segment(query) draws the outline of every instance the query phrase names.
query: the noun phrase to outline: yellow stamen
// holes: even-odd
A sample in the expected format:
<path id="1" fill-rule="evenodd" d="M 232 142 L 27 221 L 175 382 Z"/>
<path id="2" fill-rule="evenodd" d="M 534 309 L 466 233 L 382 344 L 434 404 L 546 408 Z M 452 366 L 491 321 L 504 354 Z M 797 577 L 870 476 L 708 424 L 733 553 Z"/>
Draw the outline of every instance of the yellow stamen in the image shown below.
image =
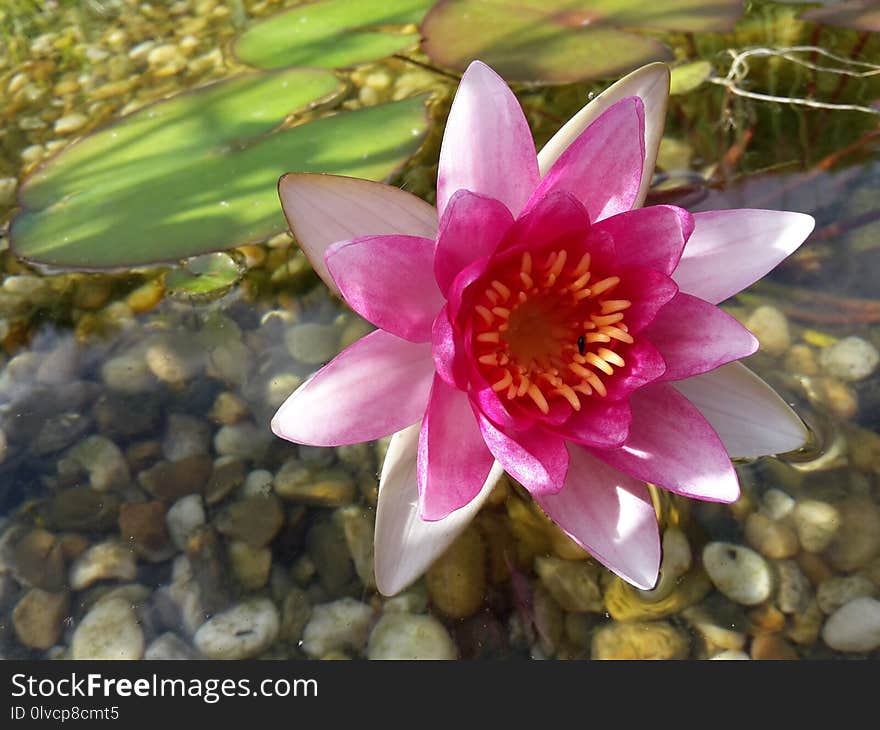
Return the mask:
<path id="1" fill-rule="evenodd" d="M 570 387 L 563 384 L 555 389 L 552 393 L 560 395 L 566 399 L 575 411 L 579 411 L 581 407 L 581 403 L 577 396 L 576 392 Z"/>
<path id="2" fill-rule="evenodd" d="M 521 266 L 521 273 L 527 274 L 531 274 L 532 270 L 532 258 L 530 252 L 526 251 L 522 254 Z"/>
<path id="3" fill-rule="evenodd" d="M 543 414 L 549 413 L 549 406 L 542 392 L 536 385 L 532 384 L 526 392 Z"/>
<path id="4" fill-rule="evenodd" d="M 608 326 L 600 328 L 599 332 L 611 338 L 627 344 L 632 344 L 634 341 L 633 337 L 618 327 Z"/>
<path id="5" fill-rule="evenodd" d="M 494 314 L 505 320 L 509 319 L 512 310 L 502 307 L 498 306 L 491 310 Z"/>
<path id="6" fill-rule="evenodd" d="M 607 348 L 599 348 L 597 351 L 597 355 L 607 362 L 618 367 L 623 367 L 626 363 L 619 354 Z"/>
<path id="7" fill-rule="evenodd" d="M 609 375 L 613 374 L 613 369 L 610 364 L 596 354 L 589 351 L 585 356 L 589 363 L 606 374 Z"/>
<path id="8" fill-rule="evenodd" d="M 621 321 L 624 317 L 623 313 L 619 312 L 605 316 L 592 315 L 591 319 L 594 324 L 599 327 L 615 324 Z"/>
<path id="9" fill-rule="evenodd" d="M 486 307 L 482 305 L 475 305 L 475 311 L 477 312 L 487 325 L 491 324 L 493 320 L 493 316 L 490 310 Z"/>
<path id="10" fill-rule="evenodd" d="M 500 342 L 500 336 L 498 332 L 488 332 L 479 334 L 476 338 L 478 342 L 491 343 L 496 344 Z"/>
<path id="11" fill-rule="evenodd" d="M 612 276 L 595 283 L 591 287 L 594 297 L 612 289 L 620 283 L 620 278 L 616 276 Z"/>
<path id="12" fill-rule="evenodd" d="M 632 303 L 628 300 L 606 300 L 601 302 L 601 314 L 605 315 L 622 311 L 630 307 Z"/>
<path id="13" fill-rule="evenodd" d="M 512 376 L 510 371 L 505 371 L 504 376 L 498 381 L 492 385 L 493 391 L 498 392 L 508 387 L 512 382 Z"/>
<path id="14" fill-rule="evenodd" d="M 493 280 L 491 284 L 492 288 L 500 295 L 505 302 L 508 300 L 511 294 L 511 290 L 504 284 L 497 280 Z"/>
<path id="15" fill-rule="evenodd" d="M 499 365 L 497 354 L 489 354 L 478 357 L 478 363 L 484 364 L 490 366 Z"/>

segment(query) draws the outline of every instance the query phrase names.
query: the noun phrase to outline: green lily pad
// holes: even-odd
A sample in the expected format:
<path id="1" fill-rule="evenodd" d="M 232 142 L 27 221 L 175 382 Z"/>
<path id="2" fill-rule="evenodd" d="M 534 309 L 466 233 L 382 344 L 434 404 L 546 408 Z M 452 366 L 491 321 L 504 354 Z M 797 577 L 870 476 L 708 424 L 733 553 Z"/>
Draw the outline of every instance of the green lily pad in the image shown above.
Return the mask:
<path id="1" fill-rule="evenodd" d="M 742 13 L 742 0 L 667 0 L 647 4 L 642 0 L 488 0 L 439 0 L 422 22 L 423 48 L 436 64 L 461 71 L 474 59 L 484 60 L 509 81 L 548 83 L 564 83 L 613 76 L 650 61 L 671 59 L 671 51 L 655 39 L 632 32 L 631 28 L 690 32 L 730 30 Z"/>
<path id="2" fill-rule="evenodd" d="M 19 257 L 52 266 L 82 269 L 114 268 L 170 261 L 262 240 L 287 229 L 275 191 L 278 178 L 287 171 L 324 172 L 383 180 L 408 158 L 419 145 L 425 129 L 424 98 L 415 98 L 321 118 L 289 129 L 277 127 L 289 113 L 336 92 L 339 83 L 331 73 L 311 68 L 279 72 L 248 74 L 152 105 L 69 147 L 31 177 L 21 191 L 22 212 L 12 221 L 11 246 Z"/>
<path id="3" fill-rule="evenodd" d="M 832 5 L 810 10 L 802 14 L 801 19 L 810 20 L 826 25 L 850 29 L 875 32 L 880 31 L 880 8 L 876 0 L 847 0 Z"/>
<path id="4" fill-rule="evenodd" d="M 245 269 L 231 256 L 220 251 L 191 258 L 183 262 L 180 267 L 168 272 L 165 278 L 166 289 L 170 294 L 195 299 L 211 298 L 223 294 L 240 279 Z"/>
<path id="5" fill-rule="evenodd" d="M 434 0 L 321 0 L 299 6 L 271 17 L 252 26 L 235 42 L 234 51 L 243 62 L 262 68 L 275 68 L 289 66 L 311 66 L 327 68 L 339 68 L 382 58 L 417 45 L 419 34 L 391 32 L 388 27 L 419 23 Z"/>

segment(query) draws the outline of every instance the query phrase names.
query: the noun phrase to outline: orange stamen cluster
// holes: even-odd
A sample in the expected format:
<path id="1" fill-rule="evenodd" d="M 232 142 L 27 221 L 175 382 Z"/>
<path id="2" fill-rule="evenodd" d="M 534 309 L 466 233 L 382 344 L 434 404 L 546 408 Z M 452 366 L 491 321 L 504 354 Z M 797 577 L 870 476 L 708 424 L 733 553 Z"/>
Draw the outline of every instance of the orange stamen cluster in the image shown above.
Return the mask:
<path id="1" fill-rule="evenodd" d="M 583 398 L 593 395 L 606 396 L 607 390 L 604 380 L 626 364 L 618 350 L 620 343 L 631 344 L 633 340 L 624 321 L 624 312 L 632 305 L 628 299 L 612 298 L 621 281 L 617 275 L 594 280 L 590 253 L 583 253 L 579 258 L 571 257 L 565 248 L 534 256 L 528 251 L 522 253 L 518 266 L 507 266 L 496 278 L 488 279 L 484 289 L 476 298 L 473 317 L 474 349 L 480 369 L 497 393 L 509 400 L 528 398 L 544 415 L 549 412 L 552 399 L 564 398 L 575 411 L 580 410 Z"/>

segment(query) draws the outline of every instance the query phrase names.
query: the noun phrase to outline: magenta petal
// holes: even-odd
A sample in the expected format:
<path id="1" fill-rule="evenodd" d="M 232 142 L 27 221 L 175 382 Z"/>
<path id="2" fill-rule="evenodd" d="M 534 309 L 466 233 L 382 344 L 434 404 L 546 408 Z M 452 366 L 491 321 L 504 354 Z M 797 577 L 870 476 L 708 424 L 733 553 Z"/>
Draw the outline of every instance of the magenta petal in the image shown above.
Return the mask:
<path id="1" fill-rule="evenodd" d="M 675 297 L 679 290 L 677 285 L 673 279 L 657 270 L 635 266 L 619 270 L 621 283 L 613 292 L 614 299 L 628 299 L 633 303 L 625 312 L 625 321 L 631 334 L 637 334 L 649 324 L 663 307 Z"/>
<path id="2" fill-rule="evenodd" d="M 612 105 L 585 129 L 575 141 L 570 144 L 548 171 L 528 203 L 527 208 L 548 192 L 561 190 L 571 193 L 585 206 L 593 222 L 630 210 L 638 197 L 645 154 L 644 139 L 644 105 L 639 97 L 628 97 Z"/>
<path id="3" fill-rule="evenodd" d="M 457 344 L 455 333 L 448 316 L 447 308 L 445 305 L 436 317 L 432 331 L 432 354 L 437 374 L 449 385 L 463 390 L 467 384 L 467 365 L 464 360 L 465 354 Z"/>
<path id="4" fill-rule="evenodd" d="M 596 396 L 582 402 L 581 410 L 572 413 L 568 420 L 553 429 L 557 433 L 564 438 L 579 444 L 601 448 L 615 448 L 623 444 L 627 437 L 632 414 L 626 401 L 609 401 Z"/>
<path id="5" fill-rule="evenodd" d="M 513 223 L 513 217 L 506 206 L 494 199 L 472 193 L 466 190 L 458 190 L 449 200 L 440 223 L 434 262 L 434 273 L 441 291 L 445 294 L 458 274 L 475 261 L 492 254 Z"/>
<path id="6" fill-rule="evenodd" d="M 646 485 L 612 468 L 590 455 L 581 447 L 569 444 L 570 464 L 565 486 L 558 494 L 536 496 L 536 501 L 552 520 L 595 558 L 620 577 L 639 588 L 652 589 L 658 578 L 660 559 L 660 541 L 655 512 Z"/>
<path id="7" fill-rule="evenodd" d="M 429 344 L 413 344 L 378 329 L 350 346 L 298 388 L 281 406 L 272 420 L 271 426 L 274 433 L 280 437 L 296 443 L 319 446 L 335 446 L 375 440 L 419 421 L 427 403 L 434 371 Z"/>
<path id="8" fill-rule="evenodd" d="M 291 230 L 314 269 L 333 292 L 339 293 L 324 263 L 324 253 L 332 243 L 367 235 L 400 234 L 432 238 L 436 236 L 438 222 L 437 213 L 433 207 L 413 194 L 391 186 L 367 180 L 326 174 L 290 173 L 279 179 L 278 190 L 283 210 Z"/>
<path id="9" fill-rule="evenodd" d="M 685 244 L 694 229 L 693 216 L 684 209 L 669 205 L 659 205 L 624 212 L 601 221 L 594 226 L 594 233 L 608 233 L 613 240 L 618 260 L 624 267 L 639 266 L 657 270 L 668 275 L 674 271 L 681 257 Z"/>
<path id="10" fill-rule="evenodd" d="M 642 334 L 656 346 L 666 362 L 666 370 L 662 380 L 678 380 L 709 371 L 721 365 L 753 354 L 758 348 L 758 341 L 747 329 L 734 318 L 714 305 L 687 294 L 678 293 L 660 312 Z"/>
<path id="11" fill-rule="evenodd" d="M 811 216 L 799 213 L 768 210 L 738 209 L 695 213 L 695 228 L 673 277 L 683 291 L 715 304 L 737 293 L 762 277 L 800 246 L 813 229 L 815 222 Z"/>
<path id="12" fill-rule="evenodd" d="M 477 418 L 481 432 L 486 444 L 493 455 L 506 471 L 525 487 L 532 495 L 556 493 L 562 488 L 568 468 L 569 456 L 564 440 L 559 436 L 537 427 L 524 431 L 504 433 L 477 410 Z"/>
<path id="13" fill-rule="evenodd" d="M 539 177 L 536 152 L 528 123 L 514 94 L 494 71 L 482 62 L 473 61 L 463 75 L 449 113 L 440 152 L 437 188 L 437 206 L 441 218 L 452 195 L 458 190 L 463 189 L 493 198 L 506 205 L 514 216 L 518 215 L 538 183 Z"/>
<path id="14" fill-rule="evenodd" d="M 418 450 L 418 478 L 420 497 L 420 512 L 422 519 L 430 521 L 440 520 L 468 503 L 480 492 L 494 461 L 484 442 L 466 395 L 457 389 L 449 387 L 441 378 L 435 376 L 421 431 Z"/>
<path id="15" fill-rule="evenodd" d="M 626 398 L 637 389 L 661 379 L 666 371 L 666 363 L 659 350 L 644 336 L 640 336 L 633 345 L 621 350 L 626 364 L 612 376 L 605 379 L 605 383 L 607 391 L 606 399 L 615 401 Z"/>
<path id="16" fill-rule="evenodd" d="M 407 340 L 420 343 L 430 340 L 432 324 L 444 301 L 433 277 L 434 241 L 419 237 L 390 235 L 386 236 L 369 236 L 333 244 L 326 252 L 326 264 L 345 300 L 355 311 L 378 327 Z"/>
<path id="17" fill-rule="evenodd" d="M 638 479 L 653 483 L 678 494 L 710 501 L 733 502 L 740 496 L 739 484 L 727 451 L 717 434 L 693 404 L 669 384 L 655 384 L 633 394 L 630 400 L 633 418 L 626 443 L 619 449 L 593 451 L 594 455 L 616 468 Z"/>

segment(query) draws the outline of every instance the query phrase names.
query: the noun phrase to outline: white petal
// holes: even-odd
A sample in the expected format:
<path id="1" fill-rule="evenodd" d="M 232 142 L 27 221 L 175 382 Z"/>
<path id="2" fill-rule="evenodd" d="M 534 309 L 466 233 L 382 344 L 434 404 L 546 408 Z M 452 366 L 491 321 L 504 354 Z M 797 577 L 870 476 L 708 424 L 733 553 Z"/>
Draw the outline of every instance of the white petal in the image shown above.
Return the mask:
<path id="1" fill-rule="evenodd" d="M 643 100 L 645 111 L 645 157 L 639 194 L 633 207 L 640 207 L 643 203 L 652 179 L 659 146 L 665 125 L 670 83 L 670 71 L 665 63 L 651 63 L 632 72 L 608 88 L 592 100 L 568 121 L 547 143 L 538 154 L 539 169 L 542 176 L 547 172 L 556 160 L 590 123 L 613 104 L 626 97 L 637 96 Z"/>
<path id="2" fill-rule="evenodd" d="M 768 384 L 742 364 L 736 362 L 722 366 L 713 371 L 671 383 L 694 404 L 718 434 L 731 457 L 755 457 L 792 451 L 804 445 L 808 438 L 808 432 L 802 420 Z"/>
<path id="3" fill-rule="evenodd" d="M 375 576 L 379 591 L 386 596 L 397 594 L 422 575 L 436 558 L 440 556 L 468 525 L 478 512 L 504 471 L 496 461 L 480 492 L 471 502 L 441 520 L 432 522 L 424 521 L 419 517 L 417 475 L 417 452 L 421 423 L 417 423 L 397 433 L 392 437 L 381 472 L 375 530 Z"/>
<path id="4" fill-rule="evenodd" d="M 672 276 L 682 291 L 716 304 L 739 292 L 765 275 L 801 245 L 814 228 L 815 222 L 811 216 L 795 212 L 743 208 L 702 212 L 694 214 L 694 230 L 686 244 L 679 264 Z"/>
<path id="5" fill-rule="evenodd" d="M 363 179 L 324 174 L 290 173 L 279 179 L 278 189 L 282 207 L 291 231 L 316 272 L 334 293 L 340 294 L 324 262 L 324 254 L 329 245 L 335 242 L 371 235 L 400 234 L 436 239 L 438 222 L 436 209 L 413 194 L 392 186 Z"/>

